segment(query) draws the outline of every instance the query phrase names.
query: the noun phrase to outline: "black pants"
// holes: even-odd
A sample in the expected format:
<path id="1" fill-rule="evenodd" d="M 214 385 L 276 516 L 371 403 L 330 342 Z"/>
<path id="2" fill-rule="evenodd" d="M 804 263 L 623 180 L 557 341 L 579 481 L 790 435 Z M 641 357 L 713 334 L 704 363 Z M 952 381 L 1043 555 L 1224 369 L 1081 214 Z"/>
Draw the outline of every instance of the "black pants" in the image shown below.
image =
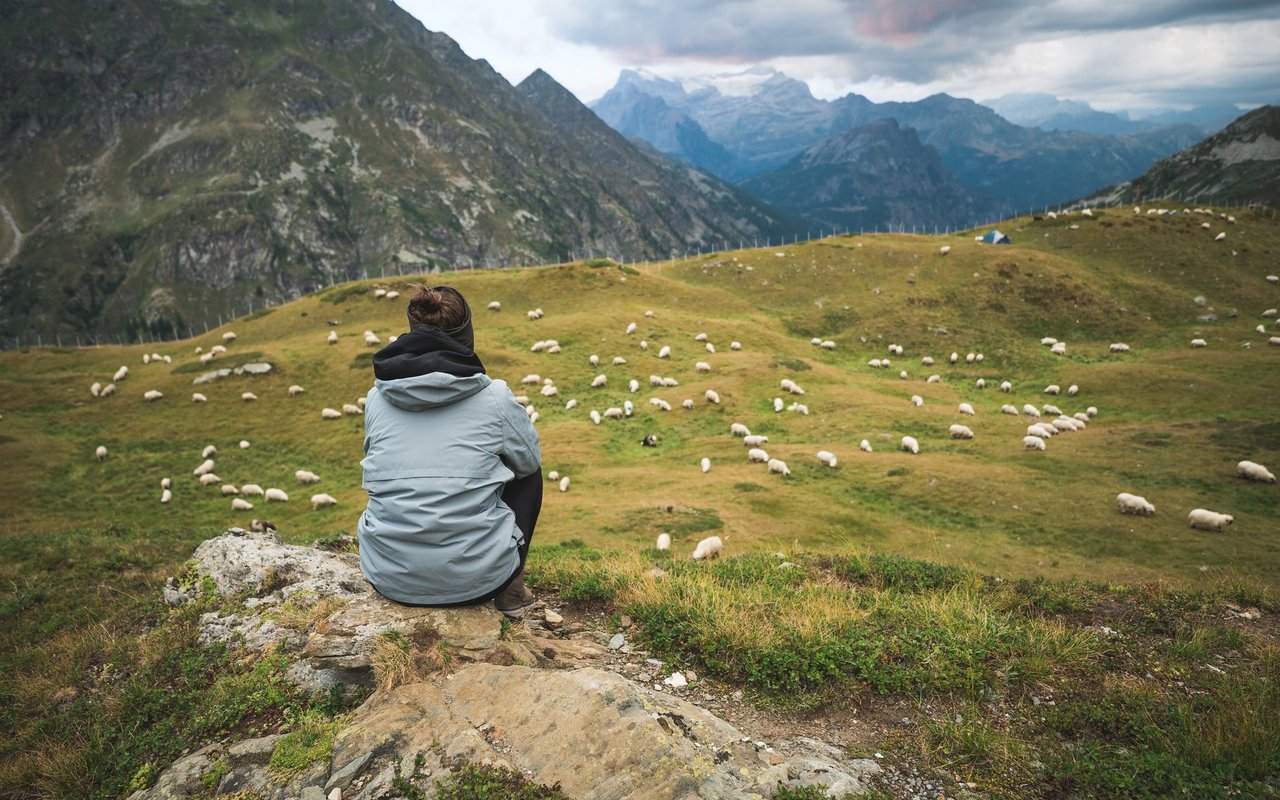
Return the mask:
<path id="1" fill-rule="evenodd" d="M 522 573 L 541 507 L 543 492 L 543 483 L 542 472 L 540 468 L 533 473 L 523 478 L 518 478 L 506 484 L 501 496 L 503 503 L 510 507 L 514 513 L 516 525 L 523 535 L 523 543 L 518 546 L 519 566 L 513 574 L 496 589 L 487 594 L 468 601 L 444 605 L 438 607 L 457 607 L 474 605 L 490 601 L 506 589 Z"/>

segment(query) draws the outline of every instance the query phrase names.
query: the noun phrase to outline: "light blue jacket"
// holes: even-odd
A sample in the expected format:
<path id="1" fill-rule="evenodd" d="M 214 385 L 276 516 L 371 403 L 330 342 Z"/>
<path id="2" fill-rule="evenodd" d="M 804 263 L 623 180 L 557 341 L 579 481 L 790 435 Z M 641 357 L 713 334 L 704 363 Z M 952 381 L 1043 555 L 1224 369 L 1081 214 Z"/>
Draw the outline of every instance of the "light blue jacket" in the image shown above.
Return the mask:
<path id="1" fill-rule="evenodd" d="M 523 408 L 517 404 L 506 383 L 481 373 L 460 378 L 440 371 L 411 377 L 377 381 L 366 397 L 363 482 L 369 503 L 358 524 L 360 564 L 365 575 L 384 596 L 405 603 L 432 605 L 464 602 L 490 593 L 510 578 L 519 565 L 517 546 L 523 540 L 511 509 L 499 499 L 507 481 L 536 472 L 541 462 L 538 436 Z"/>

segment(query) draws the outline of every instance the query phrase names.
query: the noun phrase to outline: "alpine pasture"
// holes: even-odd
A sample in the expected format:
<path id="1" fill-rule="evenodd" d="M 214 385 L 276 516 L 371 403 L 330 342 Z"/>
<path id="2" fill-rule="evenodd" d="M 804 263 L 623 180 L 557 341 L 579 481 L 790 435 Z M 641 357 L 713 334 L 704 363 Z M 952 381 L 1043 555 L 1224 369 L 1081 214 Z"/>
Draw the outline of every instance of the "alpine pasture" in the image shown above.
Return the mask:
<path id="1" fill-rule="evenodd" d="M 322 418 L 322 409 L 354 404 L 373 384 L 366 330 L 383 340 L 405 330 L 404 302 L 414 279 L 454 285 L 472 305 L 478 351 L 488 370 L 537 408 L 545 471 L 572 477 L 568 492 L 549 484 L 534 546 L 573 540 L 608 549 L 646 550 L 663 531 L 683 558 L 709 533 L 722 537 L 726 555 L 783 550 L 887 552 L 1019 578 L 1036 575 L 1199 584 L 1230 573 L 1274 587 L 1280 579 L 1280 487 L 1237 478 L 1239 460 L 1280 467 L 1280 348 L 1267 344 L 1280 330 L 1263 312 L 1280 304 L 1280 287 L 1266 280 L 1280 257 L 1280 228 L 1270 212 L 1188 213 L 1172 215 L 1122 209 L 1004 222 L 1013 245 L 985 245 L 965 236 L 848 236 L 623 267 L 604 261 L 515 270 L 474 271 L 350 283 L 242 318 L 192 340 L 76 349 L 32 349 L 0 353 L 0 459 L 6 466 L 0 520 L 5 535 L 113 528 L 144 539 L 151 530 L 189 529 L 191 543 L 254 518 L 270 519 L 288 541 L 305 542 L 354 528 L 365 501 L 360 484 L 362 417 Z M 1029 417 L 999 412 L 1005 404 L 1057 405 L 1067 416 L 1097 407 L 1085 429 L 1053 436 L 1043 452 L 1023 448 Z M 789 465 L 790 476 L 771 474 L 729 430 L 735 421 L 768 438 L 762 449 Z M 288 503 L 245 497 L 255 508 L 235 512 L 222 484 L 284 489 Z M 1231 514 L 1235 522 L 1220 533 L 1190 529 L 1186 515 L 1195 507 Z M 203 372 L 265 361 L 274 369 L 192 385 Z M 1156 507 L 1151 517 L 1120 514 L 1115 499 L 1121 491 L 1143 496 Z M 218 482 L 203 487 L 193 472 L 211 443 Z M 91 396 L 92 383 L 107 384 L 122 364 L 130 370 L 110 397 Z M 589 413 L 633 403 L 631 416 L 594 424 Z M 521 379 L 532 374 L 553 380 L 558 394 L 547 397 Z M 952 439 L 947 431 L 958 422 L 972 429 L 973 439 Z M 920 441 L 919 455 L 899 448 L 903 435 Z M 308 498 L 321 492 L 337 502 L 314 509 Z M 1066 343 L 1064 356 L 1040 343 L 1045 336 Z M 786 378 L 803 388 L 803 397 L 779 388 Z M 172 500 L 160 503 L 165 477 L 172 479 Z M 205 364 L 199 358 L 217 344 L 227 348 Z M 319 481 L 301 485 L 297 470 L 314 472 Z M 819 461 L 818 450 L 837 456 L 835 469 Z M 650 376 L 676 379 L 676 386 L 652 386 Z M 553 338 L 560 352 L 530 348 Z"/>

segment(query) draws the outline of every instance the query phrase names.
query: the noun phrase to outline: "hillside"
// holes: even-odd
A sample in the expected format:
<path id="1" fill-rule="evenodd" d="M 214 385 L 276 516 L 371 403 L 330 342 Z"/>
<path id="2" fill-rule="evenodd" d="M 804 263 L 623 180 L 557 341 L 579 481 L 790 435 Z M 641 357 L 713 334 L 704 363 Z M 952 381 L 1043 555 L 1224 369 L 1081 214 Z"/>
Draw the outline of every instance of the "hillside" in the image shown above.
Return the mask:
<path id="1" fill-rule="evenodd" d="M 540 414 L 546 468 L 573 476 L 573 491 L 548 497 L 545 540 L 643 548 L 668 526 L 720 530 L 738 552 L 793 544 L 820 549 L 868 547 L 1009 574 L 1200 580 L 1221 570 L 1241 571 L 1272 585 L 1277 581 L 1275 487 L 1252 485 L 1233 476 L 1237 460 L 1277 465 L 1277 347 L 1266 346 L 1264 309 L 1280 305 L 1272 275 L 1280 238 L 1275 222 L 1246 212 L 1202 231 L 1199 217 L 1136 217 L 1127 211 L 1002 225 L 1015 244 L 994 249 L 960 237 L 839 237 L 772 250 L 729 252 L 647 266 L 640 273 L 580 264 L 515 271 L 476 271 L 447 275 L 479 308 L 498 299 L 502 312 L 479 312 L 476 342 L 492 374 L 516 386 L 529 373 L 555 380 L 560 396 L 546 400 L 525 386 Z M 238 320 L 227 328 L 180 343 L 0 354 L 2 460 L 19 465 L 0 504 L 0 523 L 9 529 L 78 527 L 87 517 L 109 523 L 218 529 L 242 519 L 215 490 L 197 487 L 191 473 L 207 443 L 219 446 L 218 474 L 227 482 L 282 486 L 298 495 L 289 503 L 259 507 L 287 533 L 304 537 L 351 529 L 362 506 L 359 417 L 322 421 L 319 409 L 355 402 L 370 386 L 366 328 L 384 338 L 401 330 L 404 302 L 374 299 L 376 286 L 401 287 L 398 281 L 352 283 Z M 1100 409 L 1086 431 L 1053 439 L 1046 453 L 1022 452 L 1027 419 L 999 414 L 1000 405 L 1048 402 L 1069 413 Z M 741 442 L 727 433 L 733 420 L 769 437 L 768 451 L 793 465 L 786 481 L 747 463 Z M 292 477 L 297 468 L 317 472 L 339 506 L 313 513 Z M 1236 515 L 1227 535 L 1210 536 L 1187 529 L 1186 512 L 1199 505 Z M 276 366 L 270 374 L 234 376 L 196 387 L 191 380 L 210 369 L 264 360 Z M 782 377 L 802 384 L 809 415 L 771 410 Z M 1147 496 L 1160 513 L 1136 520 L 1114 512 L 1119 490 Z M 586 413 L 631 399 L 638 410 L 625 422 L 592 426 Z M 192 350 L 211 347 L 228 328 L 239 334 L 226 353 L 204 367 Z M 113 397 L 91 398 L 90 383 L 106 383 L 122 363 L 131 369 Z M 867 368 L 892 342 L 905 348 L 889 370 Z M 947 426 L 960 421 L 973 427 L 973 441 L 948 440 Z M 840 469 L 821 469 L 812 454 L 822 448 L 838 453 Z M 1067 357 L 1056 357 L 1037 342 L 1046 335 L 1068 342 Z M 1046 397 L 1041 390 L 1050 383 L 1081 388 L 1077 397 Z M 169 475 L 176 483 L 173 504 L 159 505 L 159 481 Z M 900 453 L 897 440 L 908 433 L 921 441 L 920 456 Z M 559 355 L 529 352 L 533 342 L 557 338 Z M 676 378 L 676 388 L 650 389 L 650 374 Z M 592 354 L 629 363 L 592 369 L 586 358 Z M 955 412 L 960 401 L 973 403 L 979 415 L 966 420 Z M 655 395 L 676 407 L 666 414 L 647 403 Z M 693 336 L 705 332 L 718 351 L 710 355 Z M 811 336 L 834 340 L 831 352 L 809 345 Z M 149 352 L 172 356 L 172 364 L 140 361 Z M 102 464 L 91 457 L 99 443 L 113 454 Z M 1128 355 L 1107 352 L 1115 340 L 1131 344 Z M 148 388 L 165 393 L 155 405 L 141 400 Z M 608 375 L 607 389 L 588 388 L 597 373 Z M 638 446 L 649 432 L 659 435 L 661 447 Z M 720 406 L 701 399 L 708 387 L 720 392 Z M 704 455 L 715 465 L 705 477 L 695 466 Z M 963 364 L 967 352 L 984 353 L 982 364 Z M 536 306 L 547 316 L 530 322 L 523 312 Z M 1208 339 L 1204 351 L 1186 346 L 1195 336 Z M 208 395 L 208 404 L 191 404 L 192 390 Z M 662 344 L 673 347 L 670 361 L 656 358 Z M 874 444 L 872 455 L 856 451 L 862 438 Z M 305 386 L 306 395 L 287 397 L 290 384 Z M 1004 379 L 1015 385 L 1009 396 L 994 388 Z M 632 376 L 644 387 L 633 395 L 625 387 Z M 695 373 L 698 359 L 710 362 L 710 374 Z M 962 365 L 944 363 L 954 350 Z"/>
<path id="2" fill-rule="evenodd" d="M 1202 197 L 1242 203 L 1259 203 L 1272 206 L 1280 205 L 1280 106 L 1263 106 L 1242 116 L 1219 132 L 1197 144 L 1159 161 L 1138 177 L 1100 193 L 1098 197 L 1109 202 L 1144 202 L 1146 198 L 1182 198 L 1195 204 Z"/>
<path id="3" fill-rule="evenodd" d="M 142 0 L 43 3 L 24 0 L 8 7 L 0 44 L 7 56 L 0 65 L 0 337 L 105 338 L 183 335 L 212 322 L 353 279 L 428 270 L 558 262 L 596 255 L 658 256 L 716 242 L 776 234 L 781 229 L 766 210 L 711 177 L 630 146 L 576 103 L 560 103 L 550 117 L 483 62 L 468 58 L 447 35 L 431 32 L 391 2 L 241 0 L 171 4 Z M 555 84 L 544 73 L 534 82 Z"/>
<path id="4" fill-rule="evenodd" d="M 935 151 L 922 145 L 914 129 L 900 127 L 894 119 L 883 119 L 852 129 L 810 147 L 781 168 L 746 179 L 739 186 L 773 206 L 803 216 L 826 229 L 861 230 L 912 228 L 927 230 L 968 227 L 976 218 L 1000 219 L 1012 210 L 994 197 L 966 190 L 946 168 Z"/>

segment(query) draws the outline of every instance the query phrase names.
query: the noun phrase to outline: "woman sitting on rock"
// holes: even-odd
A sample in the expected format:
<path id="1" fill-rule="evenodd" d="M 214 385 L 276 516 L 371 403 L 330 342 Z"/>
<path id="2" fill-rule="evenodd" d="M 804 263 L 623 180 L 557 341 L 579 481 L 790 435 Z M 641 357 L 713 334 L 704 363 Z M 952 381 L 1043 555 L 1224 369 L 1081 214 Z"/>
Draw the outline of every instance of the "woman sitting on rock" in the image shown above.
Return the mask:
<path id="1" fill-rule="evenodd" d="M 363 573 L 381 594 L 400 603 L 428 606 L 461 606 L 493 601 L 500 612 L 518 619 L 535 599 L 523 582 L 523 568 L 541 506 L 542 486 L 539 439 L 527 415 L 503 381 L 490 379 L 475 352 L 471 310 L 462 295 L 453 288 L 418 286 L 408 304 L 409 331 L 373 355 L 375 386 L 367 393 L 362 484 L 368 493 L 368 504 L 358 523 L 360 565 Z"/>

